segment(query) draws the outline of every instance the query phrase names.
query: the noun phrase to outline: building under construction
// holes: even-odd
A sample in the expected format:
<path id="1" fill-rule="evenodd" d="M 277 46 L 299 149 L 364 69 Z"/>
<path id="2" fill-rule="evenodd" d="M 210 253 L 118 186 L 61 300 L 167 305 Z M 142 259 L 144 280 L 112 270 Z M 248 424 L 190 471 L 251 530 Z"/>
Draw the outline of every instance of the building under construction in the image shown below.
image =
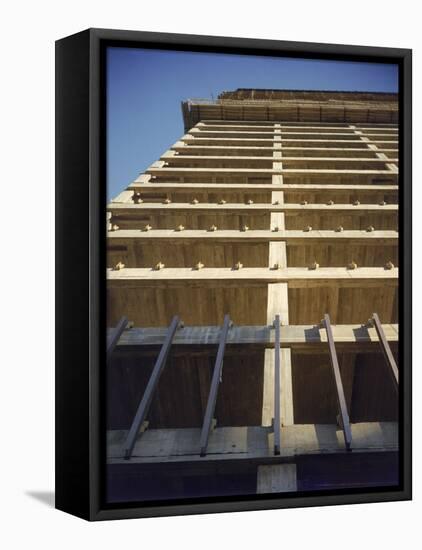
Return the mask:
<path id="1" fill-rule="evenodd" d="M 107 315 L 108 337 L 107 393 L 107 497 L 110 502 L 157 500 L 169 498 L 240 495 L 398 485 L 398 105 L 397 94 L 240 89 L 221 93 L 217 100 L 186 100 L 182 105 L 185 134 L 108 205 L 107 262 Z"/>

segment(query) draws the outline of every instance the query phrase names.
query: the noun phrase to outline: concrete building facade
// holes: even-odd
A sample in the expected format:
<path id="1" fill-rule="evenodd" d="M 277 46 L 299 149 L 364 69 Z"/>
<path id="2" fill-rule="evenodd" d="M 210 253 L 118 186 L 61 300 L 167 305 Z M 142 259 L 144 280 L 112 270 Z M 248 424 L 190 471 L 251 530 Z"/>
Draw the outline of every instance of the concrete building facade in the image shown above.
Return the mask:
<path id="1" fill-rule="evenodd" d="M 392 485 L 398 484 L 398 107 L 396 94 L 241 89 L 222 93 L 217 100 L 187 100 L 181 105 L 186 133 L 108 205 L 107 262 L 107 315 L 109 359 L 107 367 L 107 439 L 108 499 L 113 502 L 188 497 L 237 495 Z"/>

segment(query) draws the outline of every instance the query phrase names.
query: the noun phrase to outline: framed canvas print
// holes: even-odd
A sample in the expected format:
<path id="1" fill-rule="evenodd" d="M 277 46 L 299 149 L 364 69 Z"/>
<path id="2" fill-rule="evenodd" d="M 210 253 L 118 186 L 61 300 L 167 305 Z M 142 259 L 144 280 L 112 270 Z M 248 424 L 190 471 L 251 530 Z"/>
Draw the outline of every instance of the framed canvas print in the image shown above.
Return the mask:
<path id="1" fill-rule="evenodd" d="M 56 397 L 56 508 L 92 520 L 411 499 L 411 50 L 91 29 L 56 42 L 57 316 Z"/>

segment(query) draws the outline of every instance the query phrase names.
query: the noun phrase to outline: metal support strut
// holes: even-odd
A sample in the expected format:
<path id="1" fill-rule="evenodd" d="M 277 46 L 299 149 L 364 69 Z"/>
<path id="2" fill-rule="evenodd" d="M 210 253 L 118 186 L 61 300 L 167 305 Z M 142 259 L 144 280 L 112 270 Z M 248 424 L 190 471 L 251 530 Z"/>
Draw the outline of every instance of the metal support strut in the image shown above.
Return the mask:
<path id="1" fill-rule="evenodd" d="M 165 366 L 174 335 L 179 325 L 179 316 L 174 316 L 168 329 L 167 334 L 162 346 L 143 396 L 139 405 L 126 439 L 124 447 L 125 459 L 130 459 L 139 431 L 148 413 L 151 404 L 152 398 L 162 372 Z"/>
<path id="2" fill-rule="evenodd" d="M 207 450 L 208 442 L 217 399 L 218 390 L 221 379 L 224 355 L 228 331 L 230 326 L 230 318 L 228 314 L 225 314 L 224 320 L 220 336 L 218 349 L 207 404 L 200 437 L 200 455 L 205 457 Z"/>
<path id="3" fill-rule="evenodd" d="M 128 320 L 124 315 L 119 321 L 116 326 L 113 330 L 112 334 L 108 336 L 107 343 L 107 360 L 109 360 L 120 338 L 128 323 Z"/>
<path id="4" fill-rule="evenodd" d="M 373 318 L 372 318 L 379 340 L 381 347 L 387 362 L 390 368 L 389 371 L 395 384 L 396 389 L 398 387 L 399 379 L 399 374 L 397 365 L 390 347 L 381 324 L 379 317 L 377 313 L 373 313 Z"/>
<path id="5" fill-rule="evenodd" d="M 330 357 L 336 389 L 339 411 L 346 449 L 351 450 L 352 435 L 350 423 L 344 392 L 339 366 L 332 331 L 329 314 L 325 314 L 323 322 L 326 331 Z"/>

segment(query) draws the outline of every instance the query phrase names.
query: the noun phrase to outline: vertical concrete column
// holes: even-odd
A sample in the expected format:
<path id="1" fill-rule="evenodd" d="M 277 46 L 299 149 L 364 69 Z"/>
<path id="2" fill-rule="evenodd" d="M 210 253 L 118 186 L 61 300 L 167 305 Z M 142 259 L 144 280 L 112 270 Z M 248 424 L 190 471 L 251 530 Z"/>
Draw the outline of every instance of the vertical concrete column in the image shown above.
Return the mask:
<path id="1" fill-rule="evenodd" d="M 282 348 L 280 352 L 281 368 L 280 394 L 281 408 L 281 425 L 288 425 L 293 424 L 293 413 L 291 367 L 291 350 Z M 267 323 L 272 324 L 276 314 L 280 314 L 280 321 L 283 326 L 289 323 L 288 308 L 288 283 L 270 283 L 268 287 L 267 310 Z M 272 424 L 274 413 L 274 349 L 265 349 L 263 399 L 262 424 L 268 426 Z M 287 266 L 286 242 L 269 242 L 269 268 L 285 269 Z M 282 141 L 281 124 L 275 123 L 274 127 L 273 150 L 273 170 L 282 170 Z M 285 220 L 284 213 L 275 212 L 270 215 L 270 228 L 285 231 Z M 284 191 L 277 189 L 271 193 L 271 204 L 284 204 Z M 279 188 L 283 183 L 283 174 L 272 174 L 272 183 Z"/>
<path id="2" fill-rule="evenodd" d="M 266 465 L 258 466 L 257 475 L 257 494 L 290 492 L 297 491 L 296 464 L 277 464 L 275 465 Z"/>

